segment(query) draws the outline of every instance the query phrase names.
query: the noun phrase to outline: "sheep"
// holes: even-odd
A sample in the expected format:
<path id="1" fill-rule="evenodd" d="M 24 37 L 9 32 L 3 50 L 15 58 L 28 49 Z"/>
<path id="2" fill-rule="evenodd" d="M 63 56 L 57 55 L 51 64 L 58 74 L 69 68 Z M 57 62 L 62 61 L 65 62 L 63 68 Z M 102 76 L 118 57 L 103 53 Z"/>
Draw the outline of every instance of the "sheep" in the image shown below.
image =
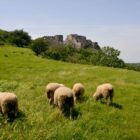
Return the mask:
<path id="1" fill-rule="evenodd" d="M 16 117 L 18 112 L 18 100 L 17 96 L 13 93 L 5 92 L 0 92 L 0 112 L 2 112 L 2 113 L 7 120 L 10 119 L 12 119 Z"/>
<path id="2" fill-rule="evenodd" d="M 109 83 L 104 83 L 106 84 L 99 85 L 96 89 L 96 91 L 93 96 L 97 102 L 97 100 L 101 100 L 103 98 L 107 99 L 106 100 L 108 105 L 111 105 L 112 103 L 113 98 L 114 94 L 114 90 L 112 85 Z"/>
<path id="3" fill-rule="evenodd" d="M 80 83 L 76 83 L 76 85 L 75 83 L 72 89 L 74 94 L 73 97 L 74 95 L 74 102 L 77 103 L 75 102 L 80 101 L 84 94 L 85 90 L 84 86 Z"/>
<path id="4" fill-rule="evenodd" d="M 58 107 L 61 112 L 62 113 L 67 116 L 71 116 L 69 117 L 72 118 L 72 116 L 74 104 L 73 92 L 70 88 L 63 86 L 64 87 L 60 87 L 57 89 L 56 90 L 54 94 L 54 105 Z"/>
<path id="5" fill-rule="evenodd" d="M 52 105 L 54 101 L 54 93 L 56 89 L 62 86 L 65 86 L 63 84 L 55 83 L 49 83 L 45 88 L 45 92 L 47 95 L 48 101 L 50 105 Z"/>

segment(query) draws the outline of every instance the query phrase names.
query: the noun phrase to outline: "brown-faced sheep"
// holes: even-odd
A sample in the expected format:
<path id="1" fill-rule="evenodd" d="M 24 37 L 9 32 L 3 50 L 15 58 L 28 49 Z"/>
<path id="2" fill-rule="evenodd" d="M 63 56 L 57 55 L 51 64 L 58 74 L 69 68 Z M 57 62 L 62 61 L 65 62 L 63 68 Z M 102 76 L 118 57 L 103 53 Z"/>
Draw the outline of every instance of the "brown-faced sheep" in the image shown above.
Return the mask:
<path id="1" fill-rule="evenodd" d="M 17 97 L 14 93 L 4 92 L 0 92 L 0 110 L 5 117 L 5 118 L 9 119 L 13 118 L 12 119 L 16 117 L 18 112 L 18 101 Z"/>
<path id="2" fill-rule="evenodd" d="M 113 86 L 109 83 L 104 83 L 106 84 L 99 85 L 96 89 L 96 91 L 93 96 L 96 100 L 100 100 L 101 98 L 105 98 L 107 102 L 108 105 L 111 105 L 112 103 L 114 92 Z"/>
<path id="3" fill-rule="evenodd" d="M 84 86 L 80 83 L 76 83 L 75 85 L 74 83 L 73 90 L 72 88 L 74 95 L 74 102 L 77 103 L 75 102 L 80 101 L 84 94 L 85 90 Z"/>
<path id="4" fill-rule="evenodd" d="M 54 105 L 58 107 L 63 114 L 64 112 L 64 115 L 72 117 L 72 115 L 74 104 L 73 92 L 70 88 L 66 87 L 60 87 L 57 89 L 56 90 L 54 94 Z"/>
<path id="5" fill-rule="evenodd" d="M 53 104 L 54 100 L 54 93 L 56 89 L 62 86 L 65 86 L 63 84 L 55 83 L 50 83 L 46 86 L 45 91 L 45 92 L 47 95 L 48 100 L 50 105 Z"/>

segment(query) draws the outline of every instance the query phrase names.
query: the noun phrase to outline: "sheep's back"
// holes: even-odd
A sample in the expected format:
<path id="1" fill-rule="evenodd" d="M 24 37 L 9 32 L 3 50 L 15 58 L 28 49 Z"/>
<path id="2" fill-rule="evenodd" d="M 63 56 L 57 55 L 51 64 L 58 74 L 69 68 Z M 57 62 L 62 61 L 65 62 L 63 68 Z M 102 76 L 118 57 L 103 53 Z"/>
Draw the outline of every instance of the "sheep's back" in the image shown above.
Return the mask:
<path id="1" fill-rule="evenodd" d="M 62 86 L 63 86 L 63 84 L 55 83 L 49 83 L 46 87 L 46 91 L 54 91 L 58 88 Z"/>
<path id="2" fill-rule="evenodd" d="M 76 83 L 75 85 L 74 83 L 73 90 L 75 92 L 80 91 L 82 94 L 84 91 L 84 86 L 80 83 Z"/>
<path id="3" fill-rule="evenodd" d="M 73 95 L 73 91 L 70 89 L 66 87 L 58 87 L 60 88 L 56 89 L 54 96 L 58 96 L 59 97 L 63 96 L 72 97 Z"/>
<path id="4" fill-rule="evenodd" d="M 6 101 L 17 100 L 17 96 L 13 93 L 4 92 L 0 92 L 0 101 L 3 102 L 1 101 Z"/>

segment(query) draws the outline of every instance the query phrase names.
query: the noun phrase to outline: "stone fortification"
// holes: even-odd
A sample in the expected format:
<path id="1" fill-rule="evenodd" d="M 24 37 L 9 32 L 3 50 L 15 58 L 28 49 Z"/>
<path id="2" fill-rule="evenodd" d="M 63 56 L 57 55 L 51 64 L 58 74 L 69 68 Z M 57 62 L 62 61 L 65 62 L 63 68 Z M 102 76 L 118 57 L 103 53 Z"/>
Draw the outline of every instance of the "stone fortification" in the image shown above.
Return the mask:
<path id="1" fill-rule="evenodd" d="M 52 44 L 69 44 L 76 48 L 90 48 L 88 47 L 93 48 L 95 49 L 98 50 L 100 49 L 100 47 L 97 42 L 92 42 L 92 41 L 87 39 L 85 36 L 83 36 L 76 34 L 70 34 L 69 36 L 68 34 L 65 41 L 63 41 L 63 35 L 48 36 L 44 36 L 43 38 L 48 41 Z"/>
<path id="2" fill-rule="evenodd" d="M 51 43 L 56 44 L 64 43 L 63 42 L 63 35 L 57 35 L 53 36 L 44 36 L 43 38 Z"/>

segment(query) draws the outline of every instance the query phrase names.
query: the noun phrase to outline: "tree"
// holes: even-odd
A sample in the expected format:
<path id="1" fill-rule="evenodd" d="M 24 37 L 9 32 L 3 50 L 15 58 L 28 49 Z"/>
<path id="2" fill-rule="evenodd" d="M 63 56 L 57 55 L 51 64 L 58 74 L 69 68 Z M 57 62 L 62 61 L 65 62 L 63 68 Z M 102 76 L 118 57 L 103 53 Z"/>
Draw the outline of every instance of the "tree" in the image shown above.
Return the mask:
<path id="1" fill-rule="evenodd" d="M 119 58 L 120 52 L 120 51 L 111 47 L 106 46 L 108 47 L 104 47 L 100 50 L 102 50 L 102 55 L 103 55 L 100 60 L 100 63 L 103 65 L 111 67 L 120 67 L 121 68 L 125 66 L 125 63 Z"/>
<path id="2" fill-rule="evenodd" d="M 45 57 L 57 60 L 68 61 L 67 58 L 68 60 L 69 55 L 73 56 L 71 55 L 75 52 L 75 48 L 74 48 L 69 45 L 66 45 L 62 44 L 58 46 L 54 45 L 55 46 L 50 46 L 46 52 L 45 51 L 44 57 Z"/>
<path id="3" fill-rule="evenodd" d="M 111 47 L 107 46 L 108 47 L 104 47 L 101 49 L 104 54 L 109 57 L 115 58 L 119 56 L 120 55 L 120 51 Z"/>
<path id="4" fill-rule="evenodd" d="M 120 51 L 111 47 L 110 47 L 106 46 L 108 47 L 103 47 L 101 50 L 97 51 L 92 55 L 91 59 L 91 63 L 97 65 L 101 65 L 111 67 L 118 67 L 122 68 L 125 67 L 125 64 L 123 60 L 119 58 L 120 52 Z"/>
<path id="5" fill-rule="evenodd" d="M 9 42 L 19 47 L 24 47 L 30 44 L 31 42 L 31 37 L 27 34 L 29 33 L 22 31 L 24 30 L 16 30 L 9 33 Z"/>
<path id="6" fill-rule="evenodd" d="M 5 31 L 0 29 L 0 44 L 4 44 L 3 45 L 7 42 L 9 36 L 9 32 Z"/>
<path id="7" fill-rule="evenodd" d="M 102 65 L 100 61 L 101 59 L 104 55 L 102 51 L 100 50 L 96 51 L 95 50 L 90 58 L 90 63 L 94 64 L 95 65 Z"/>
<path id="8" fill-rule="evenodd" d="M 31 48 L 36 54 L 37 55 L 38 55 L 44 52 L 48 49 L 49 43 L 45 40 L 43 38 L 39 38 L 37 39 L 33 41 L 32 40 Z"/>

